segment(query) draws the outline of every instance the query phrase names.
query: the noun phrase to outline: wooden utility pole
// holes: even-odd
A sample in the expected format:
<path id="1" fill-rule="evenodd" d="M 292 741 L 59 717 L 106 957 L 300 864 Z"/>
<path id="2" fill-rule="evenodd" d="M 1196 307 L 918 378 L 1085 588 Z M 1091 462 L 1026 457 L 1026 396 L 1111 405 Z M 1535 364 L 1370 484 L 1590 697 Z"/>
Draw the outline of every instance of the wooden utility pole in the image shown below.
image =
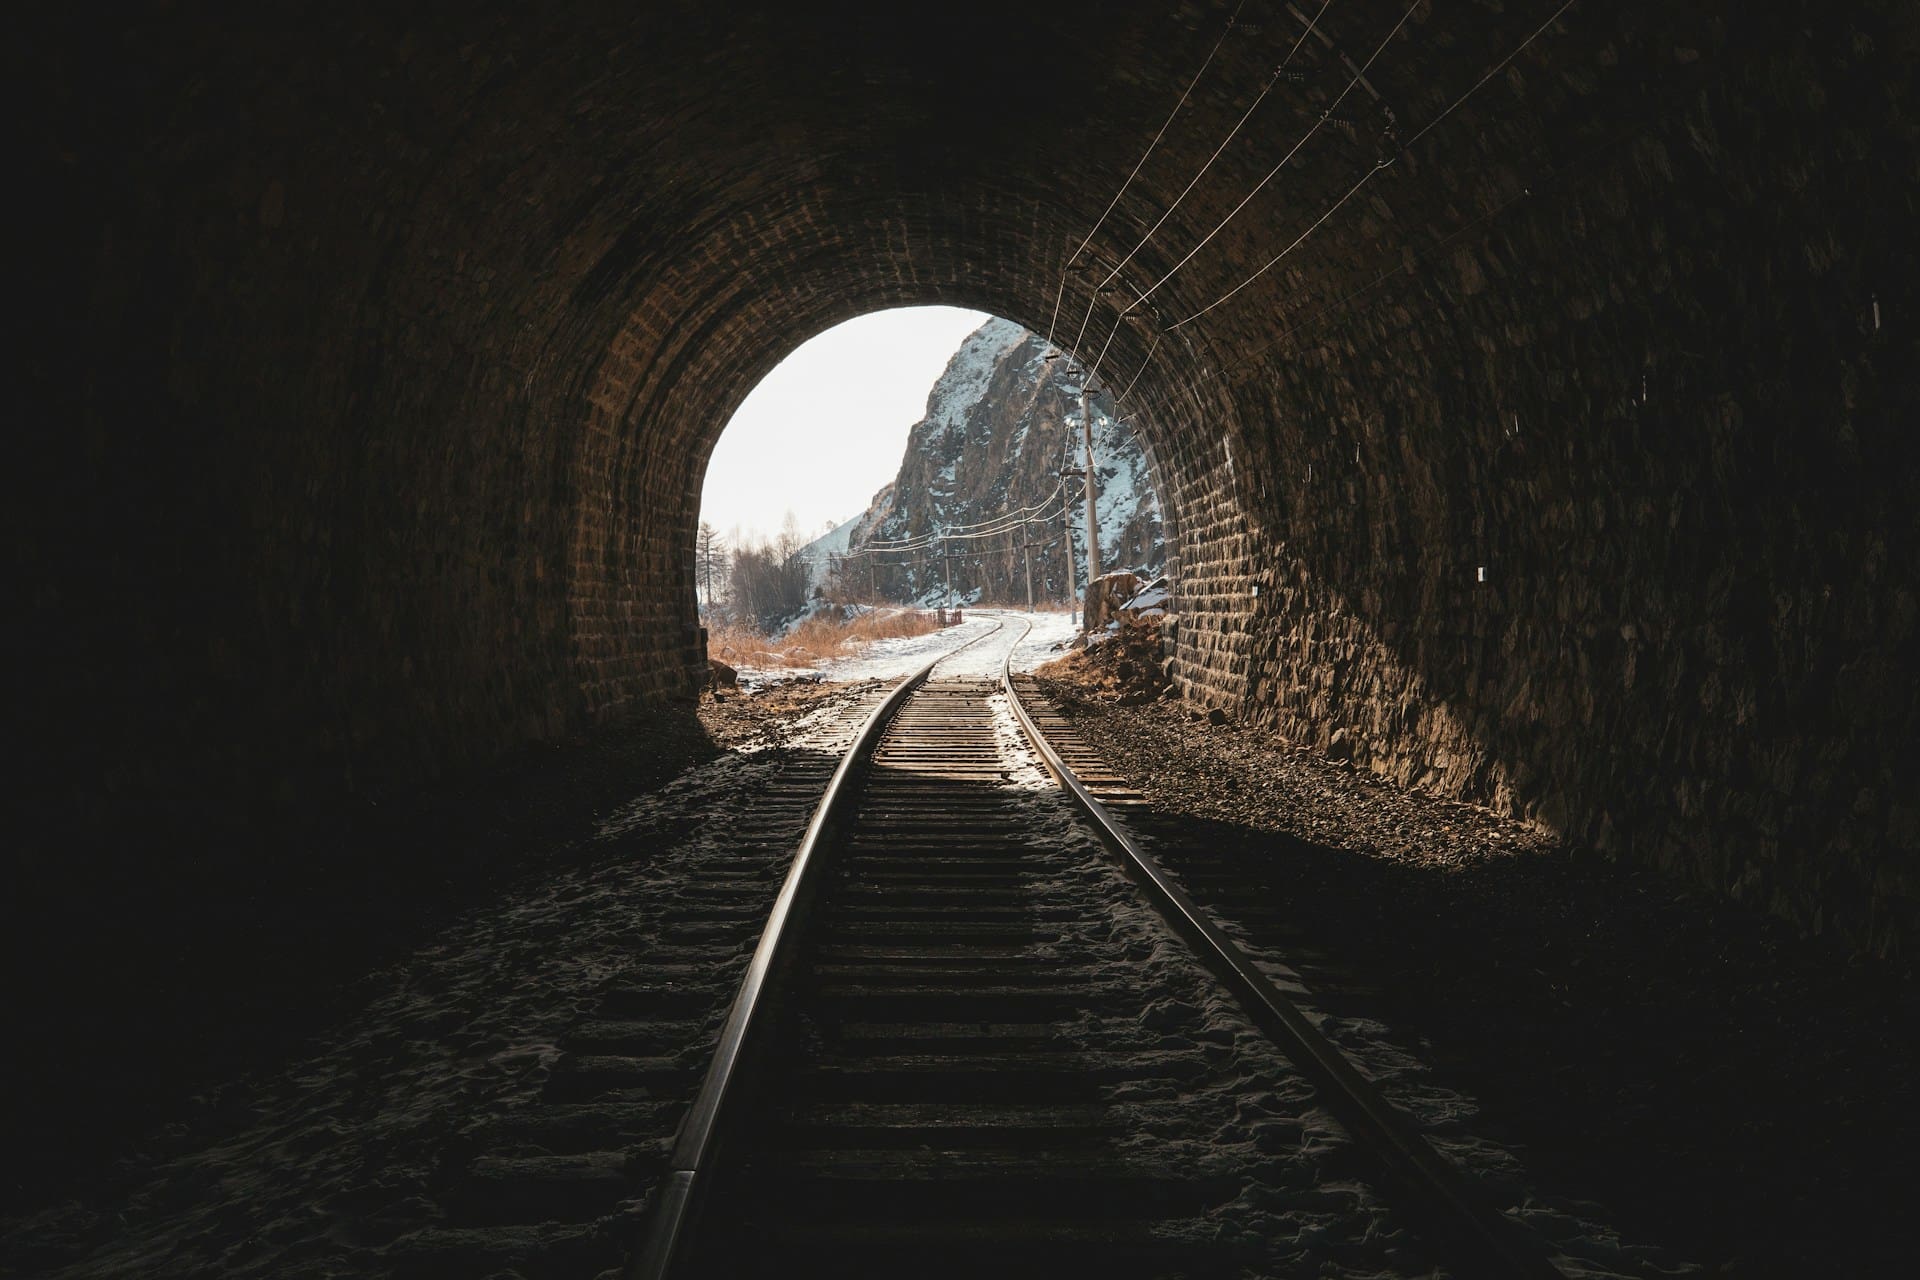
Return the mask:
<path id="1" fill-rule="evenodd" d="M 1021 545 L 1025 566 L 1027 610 L 1030 614 L 1034 611 L 1034 596 L 1029 531 L 1029 522 L 1023 518 L 1021 529 Z"/>
<path id="2" fill-rule="evenodd" d="M 1088 548 L 1087 597 L 1090 604 L 1095 581 L 1102 575 L 1098 539 L 1096 477 L 1091 403 L 1093 392 L 1090 376 L 1083 380 L 1081 400 L 1085 454 L 1085 492 Z M 1083 622 L 1089 614 L 1083 603 Z"/>
<path id="3" fill-rule="evenodd" d="M 1067 593 L 1070 604 L 1078 603 L 1079 595 L 1076 583 L 1076 570 L 1074 552 L 1072 544 L 1071 515 L 1072 505 L 1070 501 L 1063 501 L 1063 537 L 1067 566 Z M 1073 621 L 1073 612 L 1070 607 L 1070 621 Z M 1063 476 L 1070 473 L 1063 472 Z"/>
<path id="4" fill-rule="evenodd" d="M 943 552 L 942 556 L 945 575 L 946 601 L 946 608 L 950 613 L 953 603 L 952 576 L 951 572 L 953 555 L 950 542 L 943 538 L 942 543 Z"/>
<path id="5" fill-rule="evenodd" d="M 876 613 L 879 601 L 877 587 L 877 555 L 869 551 L 867 557 L 869 566 L 870 586 L 870 601 L 871 607 Z"/>

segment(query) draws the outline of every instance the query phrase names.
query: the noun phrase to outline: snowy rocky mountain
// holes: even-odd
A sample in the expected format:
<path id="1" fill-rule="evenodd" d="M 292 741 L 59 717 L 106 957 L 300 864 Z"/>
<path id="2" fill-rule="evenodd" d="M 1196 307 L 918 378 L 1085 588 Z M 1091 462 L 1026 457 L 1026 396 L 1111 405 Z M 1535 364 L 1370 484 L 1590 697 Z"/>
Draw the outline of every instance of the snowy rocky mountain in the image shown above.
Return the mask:
<path id="1" fill-rule="evenodd" d="M 1048 362 L 1043 338 L 997 317 L 988 321 L 966 339 L 930 392 L 925 416 L 912 427 L 899 472 L 862 514 L 810 545 L 806 553 L 824 566 L 844 557 L 838 592 L 860 600 L 876 589 L 883 598 L 935 603 L 945 598 L 949 570 L 955 599 L 965 603 L 1025 602 L 1022 538 L 1030 545 L 1036 600 L 1061 599 L 1068 594 L 1059 472 L 1083 465 L 1080 385 L 1060 361 Z M 1112 403 L 1103 390 L 1092 398 L 1102 568 L 1157 571 L 1164 557 L 1161 517 L 1141 449 L 1130 429 L 1116 420 Z M 1085 506 L 1077 478 L 1068 485 L 1076 567 L 1085 579 Z M 992 523 L 1025 507 L 1034 518 L 983 538 L 942 540 L 942 535 Z M 887 545 L 931 540 L 934 545 L 908 550 L 886 550 Z"/>
<path id="2" fill-rule="evenodd" d="M 802 548 L 800 553 L 809 562 L 809 588 L 825 588 L 849 550 L 850 539 L 864 517 L 864 513 L 840 523 Z"/>

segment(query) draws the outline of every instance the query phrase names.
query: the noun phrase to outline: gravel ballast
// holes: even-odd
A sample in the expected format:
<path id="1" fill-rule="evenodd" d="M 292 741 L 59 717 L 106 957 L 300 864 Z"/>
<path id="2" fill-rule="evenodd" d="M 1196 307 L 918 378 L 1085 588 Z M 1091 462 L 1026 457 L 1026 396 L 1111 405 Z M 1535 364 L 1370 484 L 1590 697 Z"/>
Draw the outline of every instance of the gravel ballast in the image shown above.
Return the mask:
<path id="1" fill-rule="evenodd" d="M 1912 1086 L 1920 1042 L 1920 1006 L 1908 976 L 1840 953 L 1738 905 L 1691 892 L 1654 873 L 1624 867 L 1483 809 L 1406 791 L 1249 726 L 1211 722 L 1176 700 L 1129 707 L 1087 700 L 1076 687 L 1044 682 L 1083 736 L 1163 812 L 1179 815 L 1197 843 L 1255 860 L 1298 909 L 1295 927 L 1376 983 L 1401 1034 L 1419 1038 L 1444 1076 L 1478 1099 L 1491 1135 L 1520 1151 L 1547 1189 L 1604 1202 L 1625 1229 L 1707 1263 L 1707 1275 L 1893 1274 L 1911 1263 L 1903 1222 L 1920 1179 L 1912 1153 L 1920 1146 Z"/>

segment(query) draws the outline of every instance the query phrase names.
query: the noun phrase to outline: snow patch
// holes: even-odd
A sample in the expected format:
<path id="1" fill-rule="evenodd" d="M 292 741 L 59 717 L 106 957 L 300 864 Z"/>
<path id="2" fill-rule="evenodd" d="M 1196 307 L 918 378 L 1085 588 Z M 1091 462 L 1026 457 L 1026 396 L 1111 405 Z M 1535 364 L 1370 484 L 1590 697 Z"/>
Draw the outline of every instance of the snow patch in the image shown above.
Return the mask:
<path id="1" fill-rule="evenodd" d="M 823 586 L 829 577 L 834 558 L 848 553 L 853 534 L 866 516 L 864 512 L 846 521 L 802 548 L 798 554 L 807 560 L 809 567 L 809 590 Z"/>
<path id="2" fill-rule="evenodd" d="M 1027 336 L 1027 330 L 1014 322 L 995 317 L 984 323 L 965 340 L 929 394 L 926 417 L 930 436 L 938 438 L 963 428 L 973 408 L 983 398 L 1000 359 L 1008 350 Z"/>

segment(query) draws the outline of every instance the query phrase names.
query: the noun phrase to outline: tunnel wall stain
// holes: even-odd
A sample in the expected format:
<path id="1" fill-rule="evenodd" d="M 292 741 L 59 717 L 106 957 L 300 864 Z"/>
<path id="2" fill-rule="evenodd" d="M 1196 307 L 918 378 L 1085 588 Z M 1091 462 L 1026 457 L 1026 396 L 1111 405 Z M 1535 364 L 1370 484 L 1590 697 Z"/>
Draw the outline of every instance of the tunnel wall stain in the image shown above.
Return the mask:
<path id="1" fill-rule="evenodd" d="M 1046 333 L 1066 262 L 1222 32 L 1226 5 L 983 7 L 936 34 L 845 6 L 741 11 L 578 2 L 541 12 L 478 4 L 456 17 L 263 5 L 216 20 L 139 10 L 102 28 L 74 16 L 24 39 L 32 244 L 15 313 L 24 458 L 9 518 L 22 593 L 13 664 L 26 791 L 45 800 L 22 845 L 24 902 L 73 903 L 95 884 L 200 859 L 210 883 L 269 883 L 276 831 L 685 698 L 698 671 L 691 547 L 700 477 L 717 432 L 755 380 L 814 331 L 874 307 L 939 301 L 981 307 Z M 1082 344 L 1124 385 L 1162 490 L 1178 584 L 1175 670 L 1188 692 L 1435 793 L 1486 802 L 1884 952 L 1911 935 L 1920 817 L 1906 792 L 1915 740 L 1914 26 L 1902 5 L 1769 6 L 1766 14 L 1638 3 L 1576 7 L 1404 156 L 1393 149 L 1521 41 L 1552 7 L 1422 5 L 1335 119 L 1205 253 L 1122 321 L 1103 298 Z M 1175 266 L 1322 110 L 1402 8 L 1336 5 L 1255 119 L 1119 276 L 1135 297 Z M 1062 333 L 1252 101 L 1295 36 L 1279 8 L 1226 40 L 1190 104 L 1065 280 Z M 1285 245 L 1382 157 L 1394 162 L 1254 287 L 1169 333 Z"/>

